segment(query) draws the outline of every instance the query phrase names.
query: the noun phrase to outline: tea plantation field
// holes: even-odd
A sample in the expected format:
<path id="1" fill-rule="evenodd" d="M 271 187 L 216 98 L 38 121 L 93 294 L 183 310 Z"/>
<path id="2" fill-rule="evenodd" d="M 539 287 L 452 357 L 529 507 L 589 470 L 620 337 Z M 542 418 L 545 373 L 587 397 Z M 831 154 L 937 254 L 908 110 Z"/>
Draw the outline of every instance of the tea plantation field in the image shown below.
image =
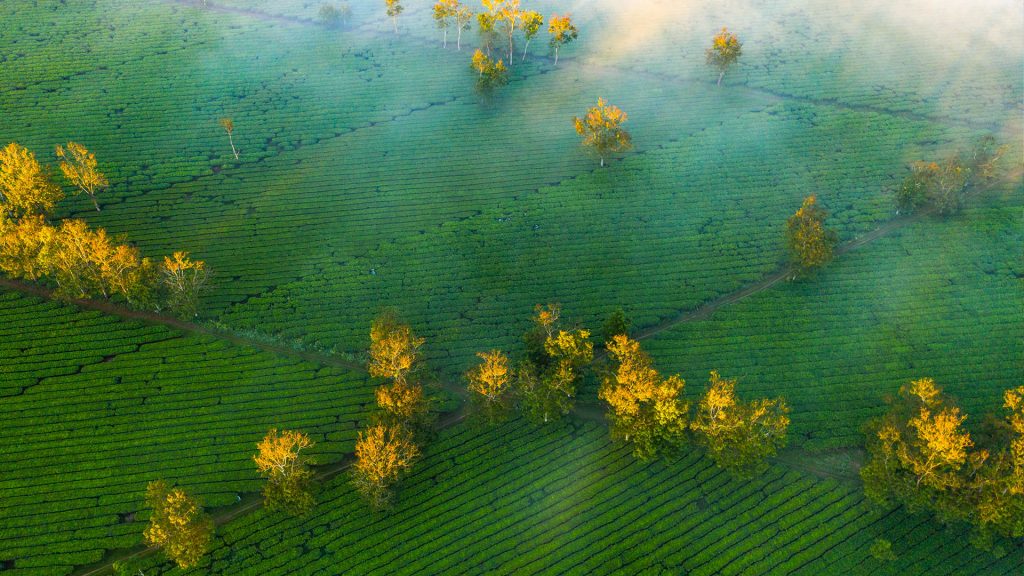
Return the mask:
<path id="1" fill-rule="evenodd" d="M 860 445 L 862 423 L 885 410 L 879 400 L 913 378 L 931 377 L 957 398 L 975 426 L 1001 406 L 1003 391 L 1019 385 L 1024 369 L 1024 260 L 1024 194 L 1019 186 L 991 194 L 953 219 L 925 219 L 844 256 L 813 279 L 781 285 L 721 310 L 707 320 L 683 324 L 645 341 L 645 347 L 668 372 L 681 372 L 694 396 L 704 389 L 710 369 L 739 378 L 743 389 L 753 396 L 784 396 L 792 407 L 792 440 L 809 448 Z"/>
<path id="2" fill-rule="evenodd" d="M 405 484 L 395 510 L 382 516 L 370 513 L 344 481 L 325 486 L 318 514 L 305 520 L 260 512 L 229 524 L 217 537 L 217 546 L 202 567 L 185 573 L 278 574 L 482 574 L 584 573 L 589 574 L 1012 574 L 1024 569 L 1024 554 L 996 557 L 969 547 L 965 532 L 940 529 L 928 519 L 871 507 L 857 488 L 836 481 L 817 479 L 777 466 L 752 482 L 736 481 L 694 452 L 670 463 L 641 464 L 625 449 L 610 444 L 604 424 L 564 423 L 541 430 L 518 421 L 483 432 L 464 428 L 443 434 Z M 885 563 L 870 557 L 868 549 L 877 537 L 892 540 L 899 559 Z M 146 574 L 179 574 L 178 568 L 150 562 L 142 567 Z"/>
<path id="3" fill-rule="evenodd" d="M 517 350 L 534 304 L 558 301 L 569 319 L 595 329 L 614 308 L 623 307 L 638 329 L 651 326 L 764 278 L 784 262 L 782 227 L 806 195 L 817 194 L 842 241 L 853 240 L 894 218 L 892 194 L 913 160 L 938 159 L 988 133 L 1013 145 L 1005 167 L 1015 176 L 948 219 L 926 218 L 846 255 L 812 278 L 781 284 L 701 319 L 660 332 L 643 342 L 661 372 L 682 372 L 690 397 L 701 392 L 712 369 L 738 379 L 744 396 L 783 395 L 792 408 L 791 449 L 754 481 L 735 481 L 694 450 L 669 463 L 642 464 L 609 440 L 605 425 L 575 417 L 543 429 L 518 421 L 490 430 L 461 425 L 443 431 L 401 489 L 396 510 L 373 515 L 341 477 L 323 487 L 316 510 L 302 520 L 260 511 L 223 525 L 196 574 L 572 573 L 689 574 L 1014 574 L 1024 572 L 1024 548 L 1005 547 L 995 554 L 970 547 L 966 530 L 868 503 L 855 475 L 863 421 L 885 409 L 881 399 L 910 378 L 931 376 L 959 399 L 973 430 L 1024 372 L 1024 189 L 1019 179 L 1024 118 L 1024 20 L 1017 0 L 991 0 L 983 12 L 951 2 L 931 11 L 927 2 L 836 1 L 523 0 L 546 15 L 571 9 L 581 35 L 554 66 L 541 33 L 498 94 L 481 98 L 468 65 L 476 34 L 466 33 L 462 52 L 443 49 L 426 0 L 408 0 L 396 36 L 379 0 L 352 0 L 352 25 L 333 31 L 318 25 L 313 0 L 140 0 L 0 1 L 0 146 L 17 140 L 51 165 L 53 145 L 75 139 L 94 151 L 112 183 L 95 211 L 86 196 L 65 199 L 56 218 L 74 216 L 128 238 L 153 257 L 184 248 L 214 268 L 213 285 L 201 304 L 201 320 L 264 339 L 358 355 L 367 348 L 367 326 L 382 307 L 395 305 L 420 336 L 430 369 L 453 383 L 483 349 Z M 365 375 L 0 291 L 0 574 L 64 576 L 114 550 L 138 545 L 146 517 L 141 501 L 147 480 L 177 480 L 211 506 L 228 505 L 260 486 L 250 455 L 269 427 L 299 428 L 316 440 L 316 462 L 336 462 L 350 452 L 373 398 Z M 635 148 L 602 168 L 581 147 L 570 122 L 601 96 L 627 111 Z M 721 85 L 704 63 L 704 47 L 723 24 L 741 35 L 745 54 Z M 868 552 L 877 538 L 892 541 L 897 560 L 881 563 Z M 146 576 L 181 572 L 153 556 L 140 565 Z M 233 118 L 237 161 L 217 119 Z M 592 417 L 596 394 L 591 380 L 580 395 Z"/>
<path id="4" fill-rule="evenodd" d="M 183 483 L 212 506 L 234 503 L 238 493 L 257 491 L 260 485 L 252 459 L 256 444 L 270 427 L 294 427 L 307 431 L 317 444 L 313 451 L 318 462 L 332 462 L 351 452 L 357 428 L 363 424 L 373 393 L 364 376 L 275 356 L 210 338 L 187 336 L 165 328 L 149 326 L 0 291 L 0 399 L 5 417 L 0 442 L 0 564 L 14 574 L 68 574 L 73 567 L 97 561 L 105 550 L 137 545 L 146 522 L 139 514 L 147 482 L 160 477 Z"/>
<path id="5" fill-rule="evenodd" d="M 808 193 L 820 194 L 843 238 L 851 238 L 892 216 L 887 194 L 912 159 L 935 156 L 996 127 L 994 122 L 918 114 L 800 95 L 792 98 L 747 86 L 717 87 L 688 68 L 658 76 L 604 57 L 602 10 L 578 14 L 584 37 L 557 69 L 541 54 L 516 67 L 513 82 L 489 104 L 480 102 L 467 69 L 468 51 L 442 50 L 423 6 L 410 6 L 396 38 L 385 19 L 356 7 L 353 30 L 328 31 L 309 21 L 317 7 L 309 2 L 234 2 L 203 10 L 184 2 L 119 3 L 109 0 L 69 8 L 45 0 L 11 14 L 26 32 L 1 36 L 20 55 L 0 133 L 43 151 L 65 138 L 79 138 L 111 166 L 113 186 L 99 215 L 83 200 L 70 203 L 69 212 L 129 236 L 150 254 L 186 247 L 217 270 L 216 288 L 204 305 L 204 315 L 236 328 L 265 330 L 277 336 L 350 352 L 365 346 L 363 327 L 382 305 L 397 305 L 428 340 L 427 356 L 447 375 L 462 371 L 480 347 L 513 347 L 533 303 L 559 299 L 573 317 L 593 326 L 613 307 L 626 306 L 639 324 L 648 324 L 748 283 L 775 267 L 781 256 L 780 225 Z M 601 94 L 629 111 L 636 151 L 604 171 L 579 148 L 570 121 Z M 216 118 L 232 116 L 242 160 L 235 162 Z M 102 38 L 96 48 L 64 65 L 51 54 Z M 662 43 L 645 60 L 679 52 L 673 43 Z M 772 40 L 778 50 L 805 50 Z M 168 81 L 186 74 L 192 82 Z"/>

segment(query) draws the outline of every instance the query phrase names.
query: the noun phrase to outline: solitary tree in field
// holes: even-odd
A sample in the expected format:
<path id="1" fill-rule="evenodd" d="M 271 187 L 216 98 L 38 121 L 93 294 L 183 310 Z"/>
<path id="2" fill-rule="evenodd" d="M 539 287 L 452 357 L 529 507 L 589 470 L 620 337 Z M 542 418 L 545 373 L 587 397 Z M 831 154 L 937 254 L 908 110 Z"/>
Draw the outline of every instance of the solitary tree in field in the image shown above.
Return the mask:
<path id="1" fill-rule="evenodd" d="M 711 47 L 706 50 L 706 60 L 709 65 L 714 67 L 719 71 L 719 75 L 717 83 L 719 86 L 727 70 L 738 61 L 742 53 L 742 45 L 737 36 L 729 32 L 724 26 L 722 29 L 713 39 Z"/>
<path id="2" fill-rule="evenodd" d="M 31 151 L 15 143 L 11 143 L 0 150 L 0 209 L 7 217 L 16 218 L 29 215 L 44 214 L 52 210 L 56 203 L 64 197 L 63 192 L 50 179 Z"/>
<path id="3" fill-rule="evenodd" d="M 572 22 L 569 14 L 561 16 L 557 15 L 552 15 L 549 19 L 549 24 L 548 31 L 551 37 L 549 43 L 555 54 L 554 64 L 557 65 L 558 61 L 560 47 L 572 42 L 578 37 L 578 31 Z"/>
<path id="4" fill-rule="evenodd" d="M 307 458 L 301 451 L 314 445 L 307 435 L 298 431 L 271 429 L 257 446 L 258 450 L 254 460 L 260 473 L 268 478 L 263 490 L 265 506 L 272 510 L 284 510 L 295 515 L 305 514 L 313 507 L 314 501 L 311 488 L 312 472 L 309 467 Z"/>
<path id="5" fill-rule="evenodd" d="M 525 61 L 528 51 L 529 45 L 533 38 L 538 34 L 542 27 L 544 22 L 543 17 L 539 12 L 528 10 L 522 12 L 520 17 L 525 41 L 522 60 Z"/>
<path id="6" fill-rule="evenodd" d="M 466 377 L 469 383 L 468 388 L 472 395 L 472 399 L 485 419 L 493 424 L 504 419 L 507 414 L 511 397 L 512 373 L 507 355 L 498 350 L 487 352 L 476 353 L 482 362 L 467 372 Z"/>
<path id="7" fill-rule="evenodd" d="M 167 294 L 167 307 L 181 318 L 190 318 L 196 315 L 198 304 L 198 299 L 210 276 L 210 272 L 204 261 L 189 259 L 188 252 L 177 251 L 170 257 L 165 256 L 161 269 L 163 286 Z"/>
<path id="8" fill-rule="evenodd" d="M 517 399 L 525 412 L 534 421 L 546 423 L 569 412 L 574 404 L 577 384 L 582 375 L 582 370 L 593 360 L 593 345 L 589 340 L 590 332 L 582 329 L 565 330 L 559 325 L 560 308 L 556 303 L 546 306 L 536 306 L 533 320 L 534 326 L 524 337 L 528 357 L 517 367 L 515 379 Z"/>
<path id="9" fill-rule="evenodd" d="M 627 114 L 616 106 L 608 104 L 603 98 L 599 98 L 596 106 L 589 109 L 583 118 L 575 117 L 574 122 L 576 131 L 582 138 L 583 145 L 593 149 L 600 158 L 600 165 L 604 167 L 606 155 L 628 150 L 632 148 L 631 136 L 621 125 L 628 120 Z"/>
<path id="10" fill-rule="evenodd" d="M 356 461 L 353 466 L 352 481 L 357 490 L 374 508 L 381 509 L 387 506 L 392 498 L 392 487 L 397 480 L 412 467 L 413 463 L 420 453 L 409 432 L 401 427 L 389 427 L 383 424 L 377 424 L 360 433 L 355 448 Z"/>
<path id="11" fill-rule="evenodd" d="M 229 137 L 229 142 L 231 146 L 234 156 L 236 160 L 240 157 L 233 143 L 233 136 L 234 126 L 232 118 L 220 118 L 219 123 L 225 131 Z"/>
<path id="12" fill-rule="evenodd" d="M 429 404 L 421 385 L 417 382 L 413 382 L 403 379 L 379 386 L 375 392 L 375 397 L 378 407 L 382 409 L 384 413 L 383 420 L 390 425 L 405 427 L 416 433 L 424 432 L 429 425 Z"/>
<path id="13" fill-rule="evenodd" d="M 640 343 L 621 334 L 613 337 L 606 345 L 609 355 L 616 364 L 615 371 L 606 375 L 598 394 L 609 406 L 608 416 L 612 436 L 632 443 L 634 455 L 638 458 L 646 460 L 679 447 L 684 441 L 687 427 L 688 403 L 681 397 L 685 382 L 677 375 L 664 379 L 652 368 L 650 359 L 640 348 Z"/>
<path id="14" fill-rule="evenodd" d="M 826 228 L 824 223 L 828 213 L 818 205 L 815 196 L 811 195 L 804 199 L 802 206 L 787 222 L 786 235 L 787 245 L 790 255 L 790 260 L 799 270 L 804 271 L 820 267 L 828 263 L 833 257 L 835 245 L 839 237 L 833 230 Z"/>
<path id="15" fill-rule="evenodd" d="M 401 0 L 385 0 L 386 8 L 386 13 L 388 17 L 392 18 L 395 33 L 398 33 L 397 18 L 404 11 L 404 7 L 401 3 Z"/>
<path id="16" fill-rule="evenodd" d="M 96 198 L 96 193 L 109 186 L 109 182 L 103 173 L 97 169 L 97 162 L 94 155 L 83 146 L 74 142 L 68 142 L 66 149 L 58 144 L 56 148 L 56 156 L 61 160 L 60 168 L 65 178 L 81 192 L 86 193 L 92 201 L 97 211 L 101 211 Z"/>
<path id="17" fill-rule="evenodd" d="M 149 482 L 146 493 L 146 503 L 152 510 L 149 524 L 144 533 L 145 540 L 148 544 L 162 548 L 169 558 L 176 562 L 180 568 L 185 569 L 196 565 L 209 548 L 214 526 L 212 519 L 203 510 L 198 501 L 179 488 L 172 488 L 163 480 Z"/>
<path id="18" fill-rule="evenodd" d="M 788 408 L 782 399 L 762 399 L 747 403 L 740 400 L 735 391 L 736 380 L 722 379 L 717 372 L 712 372 L 709 388 L 700 401 L 695 415 L 690 425 L 699 444 L 705 447 L 710 457 L 721 467 L 740 477 L 748 477 L 764 469 L 767 458 L 776 454 L 777 450 L 785 446 L 787 429 L 789 424 Z"/>

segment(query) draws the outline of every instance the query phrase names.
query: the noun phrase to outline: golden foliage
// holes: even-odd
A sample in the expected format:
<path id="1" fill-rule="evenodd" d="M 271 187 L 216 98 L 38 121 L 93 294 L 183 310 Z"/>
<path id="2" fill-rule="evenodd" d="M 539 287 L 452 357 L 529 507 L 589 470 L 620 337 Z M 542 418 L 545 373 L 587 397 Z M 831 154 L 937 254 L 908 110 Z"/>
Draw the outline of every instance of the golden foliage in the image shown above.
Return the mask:
<path id="1" fill-rule="evenodd" d="M 722 467 L 739 476 L 748 476 L 763 468 L 768 457 L 773 455 L 786 443 L 786 433 L 790 420 L 787 415 L 789 410 L 783 399 L 761 399 L 748 403 L 741 401 L 735 390 L 736 380 L 722 378 L 717 371 L 711 371 L 709 388 L 699 402 L 696 413 L 690 425 L 699 443 L 707 449 L 710 457 Z"/>
<path id="2" fill-rule="evenodd" d="M 177 251 L 170 257 L 165 256 L 161 269 L 162 273 L 163 285 L 167 291 L 167 306 L 181 318 L 189 318 L 196 315 L 199 295 L 205 286 L 209 278 L 209 270 L 204 261 L 189 259 L 189 252 Z"/>
<path id="3" fill-rule="evenodd" d="M 232 118 L 223 117 L 225 118 L 220 118 L 218 122 L 228 135 L 232 134 L 234 130 L 234 124 Z"/>
<path id="4" fill-rule="evenodd" d="M 306 464 L 301 451 L 314 445 L 307 435 L 299 431 L 283 430 L 279 433 L 277 429 L 271 429 L 264 438 L 257 446 L 258 452 L 253 458 L 260 472 L 269 475 L 287 476 Z"/>
<path id="5" fill-rule="evenodd" d="M 600 157 L 602 167 L 605 157 L 609 154 L 628 150 L 632 148 L 631 135 L 620 126 L 628 120 L 628 115 L 616 106 L 608 104 L 603 98 L 598 98 L 597 105 L 589 109 L 583 118 L 575 117 L 574 122 L 575 129 L 582 138 L 583 145 L 594 149 Z"/>
<path id="6" fill-rule="evenodd" d="M 788 219 L 786 233 L 787 243 L 793 263 L 802 270 L 806 270 L 822 266 L 830 261 L 833 257 L 834 247 L 837 241 L 837 236 L 835 232 L 826 228 L 824 224 L 827 213 L 817 205 L 816 196 L 812 195 L 805 198 L 801 207 L 795 214 Z"/>
<path id="7" fill-rule="evenodd" d="M 635 456 L 644 459 L 654 457 L 660 452 L 677 447 L 683 440 L 687 424 L 688 403 L 681 397 L 685 382 L 677 375 L 662 380 L 657 371 L 652 368 L 650 359 L 641 349 L 639 343 L 625 335 L 616 335 L 607 344 L 608 353 L 617 364 L 615 372 L 605 376 L 597 396 L 609 404 L 612 436 L 633 442 Z"/>
<path id="8" fill-rule="evenodd" d="M 399 323 L 392 313 L 384 313 L 371 323 L 371 334 L 370 357 L 368 365 L 368 370 L 371 376 L 392 379 L 397 382 L 404 382 L 407 376 L 415 367 L 419 359 L 419 348 L 425 343 L 424 339 L 415 337 L 408 325 Z"/>
<path id="9" fill-rule="evenodd" d="M 353 466 L 353 482 L 357 490 L 376 508 L 383 508 L 390 500 L 390 488 L 405 471 L 409 470 L 420 452 L 408 431 L 400 427 L 390 427 L 383 424 L 377 424 L 360 433 L 355 448 L 356 461 Z"/>
<path id="10" fill-rule="evenodd" d="M 578 37 L 578 31 L 572 22 L 571 17 L 568 13 L 564 15 L 553 14 L 549 19 L 548 33 L 551 37 L 549 43 L 551 47 L 555 50 L 555 59 L 554 64 L 557 65 L 560 47 L 573 41 Z"/>
<path id="11" fill-rule="evenodd" d="M 414 383 L 409 383 L 404 380 L 396 380 L 390 384 L 378 387 L 375 392 L 376 401 L 379 407 L 386 412 L 390 421 L 398 424 L 411 425 L 423 414 L 427 411 L 426 401 L 421 385 Z"/>
<path id="12" fill-rule="evenodd" d="M 719 85 L 728 68 L 736 62 L 742 54 L 742 45 L 737 36 L 723 27 L 719 33 L 714 36 L 711 47 L 707 49 L 705 53 L 707 64 L 718 69 L 720 73 L 718 80 Z"/>
<path id="13" fill-rule="evenodd" d="M 212 519 L 203 511 L 198 501 L 179 488 L 171 488 L 163 479 L 148 483 L 145 502 L 153 509 L 148 526 L 144 532 L 145 540 L 151 545 L 161 547 L 170 558 L 182 569 L 194 566 L 208 550 L 214 527 Z"/>
<path id="14" fill-rule="evenodd" d="M 42 215 L 25 216 L 16 221 L 9 220 L 0 214 L 0 270 L 11 277 L 35 280 L 51 274 L 51 269 L 43 253 L 54 244 L 54 238 L 57 232 L 53 227 L 47 224 Z"/>
<path id="15" fill-rule="evenodd" d="M 56 148 L 56 156 L 61 159 L 60 168 L 66 179 L 80 191 L 89 195 L 97 211 L 101 210 L 96 199 L 96 194 L 109 185 L 109 181 L 97 168 L 97 162 L 94 155 L 83 146 L 74 142 L 68 142 L 66 149 L 59 145 Z"/>
<path id="16" fill-rule="evenodd" d="M 49 212 L 64 195 L 60 188 L 53 184 L 31 151 L 15 143 L 11 143 L 0 150 L 0 210 L 10 216 L 16 218 Z"/>
<path id="17" fill-rule="evenodd" d="M 495 401 L 508 392 L 511 380 L 508 356 L 498 350 L 493 350 L 489 352 L 478 352 L 477 356 L 483 361 L 468 372 L 466 376 L 469 383 L 468 390 L 486 398 L 490 401 Z"/>
<path id="18" fill-rule="evenodd" d="M 294 514 L 303 514 L 312 508 L 314 501 L 309 485 L 312 475 L 305 456 L 301 454 L 302 450 L 312 447 L 314 443 L 303 432 L 284 430 L 279 434 L 277 429 L 271 429 L 257 446 L 258 452 L 253 457 L 259 471 L 269 479 L 263 490 L 265 504 L 270 509 L 284 509 Z"/>

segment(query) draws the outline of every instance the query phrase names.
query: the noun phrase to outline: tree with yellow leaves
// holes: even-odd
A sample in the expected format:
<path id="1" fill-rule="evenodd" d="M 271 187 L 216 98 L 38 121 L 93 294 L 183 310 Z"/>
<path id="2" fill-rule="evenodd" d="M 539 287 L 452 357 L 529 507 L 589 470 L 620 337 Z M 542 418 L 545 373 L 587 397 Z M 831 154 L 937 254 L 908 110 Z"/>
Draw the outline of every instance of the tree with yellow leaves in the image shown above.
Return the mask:
<path id="1" fill-rule="evenodd" d="M 423 432 L 428 426 L 429 405 L 420 384 L 414 380 L 413 376 L 419 367 L 420 355 L 419 350 L 426 340 L 415 336 L 410 327 L 399 320 L 395 311 L 386 309 L 372 322 L 370 334 L 371 339 L 368 370 L 371 376 L 388 379 L 392 381 L 377 388 L 376 393 L 377 404 L 384 412 L 384 419 L 389 425 L 407 427 L 410 431 Z"/>
<path id="2" fill-rule="evenodd" d="M 838 236 L 833 230 L 826 228 L 824 223 L 828 213 L 818 205 L 815 194 L 805 198 L 801 207 L 787 222 L 786 235 L 787 246 L 790 254 L 790 260 L 797 269 L 802 272 L 823 266 L 833 259 L 835 245 L 838 240 Z"/>
<path id="3" fill-rule="evenodd" d="M 149 524 L 144 533 L 144 538 L 148 544 L 162 548 L 169 558 L 176 562 L 180 568 L 185 569 L 196 565 L 209 548 L 214 526 L 212 519 L 203 510 L 198 500 L 190 496 L 181 488 L 171 488 L 163 479 L 148 483 L 146 494 L 147 505 L 152 509 Z"/>
<path id="4" fill-rule="evenodd" d="M 0 271 L 13 278 L 32 280 L 36 280 L 50 274 L 52 270 L 45 254 L 53 245 L 57 230 L 48 224 L 42 215 L 25 216 L 15 221 L 0 212 Z"/>
<path id="5" fill-rule="evenodd" d="M 576 386 L 582 375 L 582 369 L 593 360 L 593 344 L 589 341 L 590 331 L 582 329 L 566 330 L 561 328 L 559 321 L 561 310 L 559 304 L 535 307 L 534 326 L 524 337 L 528 355 L 516 370 L 516 395 L 520 405 L 531 419 L 545 423 L 568 413 L 575 403 Z"/>
<path id="6" fill-rule="evenodd" d="M 166 292 L 167 305 L 170 310 L 182 318 L 191 318 L 196 316 L 199 297 L 210 277 L 210 270 L 203 261 L 190 259 L 188 252 L 177 251 L 170 257 L 165 257 L 161 268 L 162 284 Z"/>
<path id="7" fill-rule="evenodd" d="M 786 433 L 790 421 L 787 415 L 789 410 L 782 398 L 756 400 L 748 403 L 741 400 L 735 392 L 736 380 L 723 378 L 714 370 L 711 374 L 709 388 L 699 402 L 695 415 L 690 425 L 697 442 L 707 450 L 709 456 L 721 467 L 739 477 L 749 477 L 761 471 L 767 466 L 766 459 L 786 445 Z"/>
<path id="8" fill-rule="evenodd" d="M 932 508 L 944 518 L 964 517 L 965 512 L 957 495 L 968 483 L 968 471 L 985 459 L 986 454 L 968 452 L 975 445 L 968 432 L 961 428 L 966 418 L 930 377 L 923 378 L 902 386 L 887 415 L 868 424 L 868 447 L 869 460 L 861 469 L 866 495 L 880 503 L 899 502 L 913 509 Z"/>
<path id="9" fill-rule="evenodd" d="M 375 509 L 382 509 L 390 503 L 393 497 L 392 486 L 409 470 L 420 453 L 409 431 L 401 427 L 390 427 L 381 423 L 372 426 L 359 434 L 355 449 L 356 460 L 353 466 L 352 481 L 356 489 Z"/>
<path id="10" fill-rule="evenodd" d="M 306 513 L 313 507 L 314 501 L 311 484 L 313 474 L 308 465 L 308 459 L 301 451 L 314 445 L 307 435 L 299 431 L 271 429 L 257 446 L 258 452 L 253 456 L 259 472 L 268 478 L 263 490 L 265 506 L 272 510 L 284 510 L 294 515 L 301 515 Z"/>
<path id="11" fill-rule="evenodd" d="M 41 254 L 45 269 L 51 271 L 57 284 L 57 294 L 67 298 L 85 298 L 98 295 L 109 296 L 108 286 L 104 281 L 102 270 L 112 250 L 112 243 L 103 228 L 93 232 L 83 220 L 72 219 L 62 221 L 55 234 L 50 245 Z"/>
<path id="12" fill-rule="evenodd" d="M 233 143 L 233 138 L 234 124 L 232 119 L 227 117 L 219 119 L 219 124 L 225 131 L 229 138 L 229 143 L 235 158 L 237 161 L 239 158 L 239 154 Z"/>
<path id="13" fill-rule="evenodd" d="M 419 349 L 424 344 L 425 340 L 414 335 L 410 327 L 400 321 L 393 310 L 385 310 L 371 324 L 370 339 L 370 357 L 367 368 L 371 376 L 384 378 L 404 382 L 412 371 L 417 367 L 420 357 Z"/>
<path id="14" fill-rule="evenodd" d="M 578 35 L 578 31 L 573 23 L 569 14 L 561 15 L 553 14 L 549 19 L 549 25 L 548 30 L 550 37 L 549 45 L 555 52 L 554 65 L 557 66 L 559 55 L 559 51 L 561 47 L 577 39 Z"/>
<path id="15" fill-rule="evenodd" d="M 438 0 L 433 7 L 433 17 L 438 28 L 443 31 L 443 47 L 447 48 L 447 38 L 448 30 L 451 26 L 458 4 L 458 0 Z"/>
<path id="16" fill-rule="evenodd" d="M 610 154 L 625 151 L 632 148 L 631 135 L 621 126 L 628 120 L 628 115 L 616 106 L 608 104 L 603 98 L 599 98 L 596 106 L 589 109 L 584 117 L 574 117 L 574 123 L 575 129 L 582 139 L 583 145 L 593 149 L 600 158 L 600 166 L 604 166 L 606 157 Z"/>
<path id="17" fill-rule="evenodd" d="M 476 84 L 477 91 L 484 95 L 489 94 L 494 88 L 507 84 L 508 80 L 508 71 L 503 61 L 499 59 L 495 62 L 481 50 L 477 49 L 474 53 L 471 62 L 471 68 L 479 73 Z"/>
<path id="18" fill-rule="evenodd" d="M 632 443 L 634 456 L 643 460 L 648 460 L 661 454 L 670 452 L 679 447 L 685 439 L 689 406 L 681 395 L 686 382 L 676 374 L 664 380 L 652 366 L 649 356 L 640 349 L 640 343 L 623 334 L 618 334 L 605 344 L 610 356 L 616 364 L 616 369 L 605 376 L 597 396 L 609 405 L 608 418 L 611 425 L 611 436 Z"/>
<path id="19" fill-rule="evenodd" d="M 394 31 L 397 35 L 398 31 L 397 18 L 404 11 L 404 7 L 401 3 L 401 0 L 385 0 L 386 13 L 388 17 L 392 18 L 393 22 Z"/>
<path id="20" fill-rule="evenodd" d="M 466 375 L 469 390 L 472 394 L 471 399 L 484 419 L 493 424 L 501 421 L 506 417 L 511 399 L 511 391 L 512 376 L 508 357 L 499 350 L 493 350 L 489 352 L 480 352 L 476 355 L 481 359 L 481 363 L 469 370 Z"/>
<path id="21" fill-rule="evenodd" d="M 65 196 L 60 188 L 53 183 L 32 152 L 16 143 L 11 143 L 0 150 L 0 210 L 9 218 L 16 219 L 26 216 L 45 214 L 53 209 L 56 203 Z"/>
<path id="22" fill-rule="evenodd" d="M 90 152 L 83 146 L 74 142 L 68 142 L 66 148 L 59 145 L 56 148 L 56 156 L 61 160 L 60 169 L 67 180 L 81 192 L 86 193 L 92 201 L 96 210 L 101 211 L 96 198 L 97 193 L 109 186 L 109 182 L 104 174 L 98 170 L 95 155 Z"/>
<path id="23" fill-rule="evenodd" d="M 384 411 L 383 420 L 392 426 L 404 426 L 416 433 L 425 432 L 430 425 L 429 414 L 429 404 L 419 383 L 407 381 L 403 379 L 379 386 L 374 393 L 378 407 Z"/>
<path id="24" fill-rule="evenodd" d="M 1024 386 L 1005 391 L 1003 406 L 1007 413 L 998 424 L 991 450 L 982 450 L 984 463 L 972 478 L 967 493 L 977 495 L 971 505 L 974 511 L 972 522 L 977 528 L 975 542 L 985 548 L 991 548 L 993 533 L 1012 538 L 1021 538 L 1024 534 Z M 982 458 L 975 456 L 972 460 L 976 461 Z"/>
<path id="25" fill-rule="evenodd" d="M 930 378 L 922 378 L 901 387 L 887 414 L 868 423 L 867 434 L 868 462 L 860 469 L 866 494 L 873 500 L 882 504 L 903 504 L 913 511 L 924 509 L 931 510 L 942 521 L 962 520 L 975 527 L 972 542 L 981 548 L 993 549 L 995 535 L 1013 538 L 1024 537 L 1024 386 L 1005 391 L 1003 398 L 1006 414 L 983 438 L 980 446 L 963 427 L 967 418 Z"/>
<path id="26" fill-rule="evenodd" d="M 532 40 L 540 31 L 544 23 L 544 18 L 540 13 L 532 10 L 526 10 L 521 13 L 521 26 L 523 30 L 525 44 L 521 61 L 525 61 L 528 51 L 529 45 Z"/>
<path id="27" fill-rule="evenodd" d="M 711 46 L 705 51 L 707 64 L 714 67 L 719 71 L 719 75 L 717 85 L 720 85 L 726 71 L 737 62 L 742 53 L 742 45 L 737 36 L 723 27 L 719 33 L 714 36 Z"/>

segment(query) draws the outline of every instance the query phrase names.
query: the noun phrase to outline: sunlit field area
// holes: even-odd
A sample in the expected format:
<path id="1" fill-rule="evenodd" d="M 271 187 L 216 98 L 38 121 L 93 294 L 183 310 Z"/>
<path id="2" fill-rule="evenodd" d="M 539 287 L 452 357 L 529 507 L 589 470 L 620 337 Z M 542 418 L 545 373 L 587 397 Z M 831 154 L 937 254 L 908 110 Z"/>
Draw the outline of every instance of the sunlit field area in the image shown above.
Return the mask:
<path id="1" fill-rule="evenodd" d="M 444 574 L 1016 574 L 1024 572 L 1024 10 L 1018 0 L 827 1 L 823 0 L 2 0 L 0 12 L 0 576 Z"/>

